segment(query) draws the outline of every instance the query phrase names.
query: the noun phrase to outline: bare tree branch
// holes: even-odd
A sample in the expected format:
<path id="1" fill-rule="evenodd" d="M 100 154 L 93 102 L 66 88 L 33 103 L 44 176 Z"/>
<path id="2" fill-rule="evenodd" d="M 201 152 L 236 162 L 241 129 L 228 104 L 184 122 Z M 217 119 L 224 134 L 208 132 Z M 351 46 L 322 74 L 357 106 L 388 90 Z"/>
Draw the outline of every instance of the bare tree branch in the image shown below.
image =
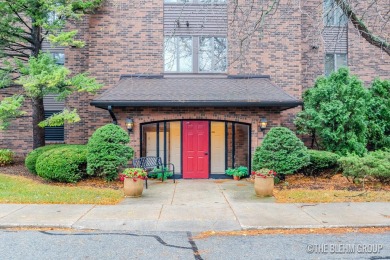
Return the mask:
<path id="1" fill-rule="evenodd" d="M 356 13 L 352 10 L 351 6 L 344 0 L 335 0 L 335 1 L 339 7 L 343 10 L 344 14 L 347 16 L 354 26 L 358 31 L 361 36 L 371 44 L 382 49 L 383 50 L 389 55 L 390 55 L 390 44 L 386 40 L 381 38 L 377 36 L 371 31 L 369 29 L 363 21 L 363 20 L 358 17 Z"/>

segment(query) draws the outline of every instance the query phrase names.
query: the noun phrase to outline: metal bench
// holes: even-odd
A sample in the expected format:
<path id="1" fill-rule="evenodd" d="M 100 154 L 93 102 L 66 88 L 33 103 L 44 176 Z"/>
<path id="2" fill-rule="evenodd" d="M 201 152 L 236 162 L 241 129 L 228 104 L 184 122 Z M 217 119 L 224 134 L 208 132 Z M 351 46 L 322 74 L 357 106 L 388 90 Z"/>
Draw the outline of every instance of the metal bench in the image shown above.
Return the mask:
<path id="1" fill-rule="evenodd" d="M 164 181 L 164 177 L 166 170 L 167 166 L 172 166 L 172 170 L 173 174 L 172 177 L 175 184 L 175 179 L 174 164 L 170 163 L 164 165 L 162 161 L 161 157 L 148 156 L 146 157 L 142 157 L 133 159 L 133 166 L 136 168 L 141 168 L 148 172 L 149 172 L 155 169 L 155 168 L 159 169 L 161 168 L 162 177 L 162 181 Z M 145 182 L 146 188 L 148 188 L 147 182 L 147 178 Z"/>

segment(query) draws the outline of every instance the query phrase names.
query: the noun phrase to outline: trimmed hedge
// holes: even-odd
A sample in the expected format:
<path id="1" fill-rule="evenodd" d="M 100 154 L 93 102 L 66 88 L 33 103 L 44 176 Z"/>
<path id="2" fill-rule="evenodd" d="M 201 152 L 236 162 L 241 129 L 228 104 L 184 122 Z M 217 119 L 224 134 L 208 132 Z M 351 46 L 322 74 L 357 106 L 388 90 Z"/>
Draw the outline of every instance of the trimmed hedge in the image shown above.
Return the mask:
<path id="1" fill-rule="evenodd" d="M 325 172 L 328 174 L 336 174 L 339 169 L 338 159 L 340 159 L 340 156 L 334 153 L 326 151 L 312 150 L 308 150 L 308 152 L 310 156 L 310 164 L 302 169 L 302 173 L 307 176 L 317 176 Z"/>
<path id="2" fill-rule="evenodd" d="M 37 175 L 47 180 L 59 182 L 74 183 L 82 179 L 86 172 L 87 158 L 87 147 L 84 145 L 66 145 L 66 146 L 55 148 L 57 149 L 52 149 L 41 154 L 38 158 L 36 162 L 36 167 Z"/>
<path id="3" fill-rule="evenodd" d="M 264 168 L 272 169 L 279 174 L 291 174 L 304 167 L 309 164 L 310 158 L 306 148 L 301 140 L 290 130 L 284 127 L 273 127 L 265 137 L 261 146 L 258 146 L 254 154 L 252 167 L 254 171 Z"/>
<path id="4" fill-rule="evenodd" d="M 340 158 L 338 162 L 339 162 L 341 166 L 343 171 L 343 175 L 347 177 L 351 177 L 354 181 L 370 176 L 378 180 L 383 183 L 390 182 L 390 152 L 382 151 L 376 151 L 368 153 L 365 157 L 359 157 L 355 155 L 348 156 Z"/>
<path id="5" fill-rule="evenodd" d="M 87 172 L 90 175 L 102 176 L 109 181 L 115 180 L 118 177 L 118 173 L 121 167 L 126 165 L 133 155 L 133 149 L 127 145 L 130 141 L 128 133 L 118 126 L 113 124 L 108 124 L 99 128 L 98 128 L 90 138 L 87 147 L 88 147 Z"/>
<path id="6" fill-rule="evenodd" d="M 11 150 L 7 149 L 0 149 L 0 166 L 5 166 L 13 163 L 14 161 L 14 154 Z"/>
<path id="7" fill-rule="evenodd" d="M 53 145 L 49 145 L 37 148 L 38 149 L 35 149 L 28 154 L 25 160 L 25 165 L 28 170 L 32 173 L 37 174 L 36 167 L 36 162 L 39 156 L 45 152 L 50 150 L 64 146 L 66 145 L 64 144 L 55 144 Z"/>

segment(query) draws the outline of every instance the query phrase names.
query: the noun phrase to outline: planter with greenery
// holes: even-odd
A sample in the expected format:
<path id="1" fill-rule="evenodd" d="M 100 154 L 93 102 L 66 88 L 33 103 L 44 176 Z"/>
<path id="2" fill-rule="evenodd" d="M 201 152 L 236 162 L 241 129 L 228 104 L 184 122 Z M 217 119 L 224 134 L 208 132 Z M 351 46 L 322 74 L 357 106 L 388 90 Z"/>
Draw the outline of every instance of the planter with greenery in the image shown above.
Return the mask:
<path id="1" fill-rule="evenodd" d="M 240 178 L 248 175 L 248 168 L 244 166 L 240 166 L 236 168 L 228 168 L 225 172 L 227 175 L 232 176 L 235 180 L 239 180 Z"/>
<path id="2" fill-rule="evenodd" d="M 153 170 L 148 173 L 148 177 L 151 178 L 158 179 L 162 181 L 163 181 L 172 176 L 173 176 L 173 171 L 168 168 L 170 167 L 163 167 L 165 168 L 160 167 L 160 168 L 155 167 Z"/>
<path id="3" fill-rule="evenodd" d="M 140 168 L 126 168 L 121 174 L 120 176 L 123 177 L 124 181 L 124 195 L 127 197 L 139 197 L 142 195 L 143 189 L 144 180 L 147 178 L 147 173 L 144 169 Z"/>
<path id="4" fill-rule="evenodd" d="M 254 186 L 255 192 L 258 197 L 264 197 L 273 196 L 274 180 L 275 175 L 276 177 L 276 172 L 272 170 L 265 168 L 263 168 L 252 172 L 252 175 L 255 176 L 255 181 Z"/>

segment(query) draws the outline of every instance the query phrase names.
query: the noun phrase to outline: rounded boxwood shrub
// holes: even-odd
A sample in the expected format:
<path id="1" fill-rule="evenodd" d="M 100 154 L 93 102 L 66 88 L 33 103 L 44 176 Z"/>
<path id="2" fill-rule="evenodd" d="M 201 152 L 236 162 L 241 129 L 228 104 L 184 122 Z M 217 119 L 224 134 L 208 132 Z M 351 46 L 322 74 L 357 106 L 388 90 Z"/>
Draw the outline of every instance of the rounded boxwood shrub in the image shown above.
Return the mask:
<path id="1" fill-rule="evenodd" d="M 14 161 L 14 154 L 11 150 L 7 149 L 0 149 L 0 166 L 5 166 L 13 163 Z"/>
<path id="2" fill-rule="evenodd" d="M 60 182 L 73 183 L 79 181 L 86 174 L 87 156 L 87 147 L 84 145 L 65 145 L 67 146 L 59 147 L 56 149 L 52 149 L 41 154 L 38 158 L 36 162 L 36 167 L 37 175 L 47 180 Z"/>
<path id="3" fill-rule="evenodd" d="M 308 150 L 308 152 L 310 156 L 310 164 L 301 170 L 304 175 L 309 176 L 317 176 L 321 174 L 321 173 L 332 174 L 336 174 L 339 169 L 338 160 L 340 156 L 334 153 L 326 151 L 312 150 Z"/>
<path id="4" fill-rule="evenodd" d="M 45 152 L 49 150 L 50 150 L 64 146 L 66 144 L 56 144 L 54 145 L 49 145 L 37 148 L 38 149 L 35 149 L 28 154 L 25 160 L 25 165 L 30 172 L 36 174 L 37 174 L 36 169 L 36 162 L 39 156 Z"/>
<path id="5" fill-rule="evenodd" d="M 268 133 L 263 140 L 262 145 L 257 148 L 254 154 L 252 167 L 255 171 L 264 168 L 272 169 L 279 174 L 291 174 L 308 165 L 310 160 L 310 157 L 306 148 L 301 140 L 290 130 L 284 127 L 273 127 Z"/>
<path id="6" fill-rule="evenodd" d="M 117 178 L 120 167 L 125 166 L 132 157 L 133 155 L 133 149 L 127 145 L 130 141 L 128 133 L 118 126 L 113 124 L 108 124 L 99 128 L 98 128 L 90 138 L 88 144 L 87 173 L 90 175 L 103 176 L 108 182 Z"/>

